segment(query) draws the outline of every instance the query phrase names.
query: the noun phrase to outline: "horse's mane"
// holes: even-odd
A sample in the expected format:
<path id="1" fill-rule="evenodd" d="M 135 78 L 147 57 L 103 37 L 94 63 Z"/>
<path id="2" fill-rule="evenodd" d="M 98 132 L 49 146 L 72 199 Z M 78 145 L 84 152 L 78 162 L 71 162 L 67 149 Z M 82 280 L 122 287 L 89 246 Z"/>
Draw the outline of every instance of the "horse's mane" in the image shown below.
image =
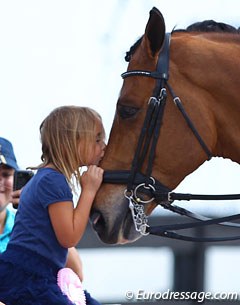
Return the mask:
<path id="1" fill-rule="evenodd" d="M 232 33 L 239 34 L 240 32 L 240 28 L 238 28 L 238 29 L 233 26 L 226 23 L 221 22 L 217 22 L 213 20 L 205 20 L 200 22 L 196 22 L 190 25 L 185 29 L 174 29 L 172 32 L 200 32 L 217 32 Z M 132 56 L 140 44 L 142 40 L 143 36 L 141 36 L 130 48 L 126 53 L 125 57 L 125 61 L 129 62 Z"/>
<path id="2" fill-rule="evenodd" d="M 194 23 L 188 26 L 185 31 L 190 32 L 216 32 L 235 33 L 239 33 L 239 30 L 233 26 L 222 22 L 217 22 L 213 20 L 205 20 L 203 21 Z"/>

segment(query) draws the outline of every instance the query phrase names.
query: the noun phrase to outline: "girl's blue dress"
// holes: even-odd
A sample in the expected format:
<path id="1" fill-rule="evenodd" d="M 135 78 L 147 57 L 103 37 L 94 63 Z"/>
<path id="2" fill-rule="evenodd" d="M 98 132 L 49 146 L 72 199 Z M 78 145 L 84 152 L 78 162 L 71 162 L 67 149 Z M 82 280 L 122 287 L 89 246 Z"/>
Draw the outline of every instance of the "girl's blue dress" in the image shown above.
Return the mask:
<path id="1" fill-rule="evenodd" d="M 6 251 L 0 254 L 0 301 L 8 305 L 74 305 L 61 291 L 57 283 L 57 272 L 65 266 L 68 249 L 61 246 L 58 241 L 53 230 L 48 212 L 48 206 L 53 203 L 67 201 L 72 205 L 72 192 L 65 178 L 61 173 L 49 168 L 41 168 L 37 173 L 28 183 L 24 188 L 21 194 L 20 203 L 15 219 L 15 223 L 12 232 Z M 90 294 L 85 291 L 87 305 L 100 305 L 97 301 L 91 298 Z"/>
<path id="2" fill-rule="evenodd" d="M 53 305 L 53 304 L 60 305 L 74 305 L 62 292 L 58 286 L 56 280 L 59 267 L 55 265 L 50 261 L 35 252 L 19 246 L 13 246 L 9 245 L 6 252 L 0 255 L 0 300 L 7 305 L 42 305 L 46 304 Z"/>

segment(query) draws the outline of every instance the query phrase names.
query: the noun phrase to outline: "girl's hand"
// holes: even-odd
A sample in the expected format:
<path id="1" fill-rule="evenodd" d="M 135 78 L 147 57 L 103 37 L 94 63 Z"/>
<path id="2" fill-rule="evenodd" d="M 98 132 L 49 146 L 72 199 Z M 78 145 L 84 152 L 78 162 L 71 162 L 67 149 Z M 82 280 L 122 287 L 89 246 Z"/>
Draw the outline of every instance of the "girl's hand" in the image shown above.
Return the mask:
<path id="1" fill-rule="evenodd" d="M 87 170 L 88 171 L 83 172 L 80 182 L 82 189 L 82 191 L 87 191 L 93 193 L 94 197 L 101 184 L 103 179 L 103 174 L 104 170 L 101 168 L 95 165 L 90 165 Z"/>

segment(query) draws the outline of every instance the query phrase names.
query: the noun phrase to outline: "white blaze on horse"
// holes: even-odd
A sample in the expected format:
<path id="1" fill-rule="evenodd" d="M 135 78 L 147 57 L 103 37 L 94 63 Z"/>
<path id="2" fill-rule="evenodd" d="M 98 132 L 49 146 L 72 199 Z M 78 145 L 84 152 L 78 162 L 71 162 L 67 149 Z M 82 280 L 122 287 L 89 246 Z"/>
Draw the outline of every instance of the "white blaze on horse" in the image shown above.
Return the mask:
<path id="1" fill-rule="evenodd" d="M 163 16 L 157 9 L 153 8 L 146 26 L 145 33 L 127 54 L 128 66 L 127 72 L 123 73 L 124 82 L 117 103 L 116 112 L 105 156 L 101 164 L 106 172 L 105 181 L 102 185 L 96 197 L 91 216 L 94 228 L 103 242 L 110 243 L 122 243 L 134 241 L 141 236 L 141 228 L 146 229 L 147 225 L 146 215 L 150 215 L 157 204 L 164 204 L 170 206 L 175 197 L 171 193 L 181 182 L 188 175 L 193 172 L 207 160 L 213 157 L 222 157 L 240 163 L 240 122 L 239 118 L 240 108 L 239 90 L 240 86 L 240 36 L 237 31 L 230 27 L 225 31 L 215 33 L 191 29 L 191 31 L 174 31 L 168 36 L 165 32 L 165 24 Z"/>

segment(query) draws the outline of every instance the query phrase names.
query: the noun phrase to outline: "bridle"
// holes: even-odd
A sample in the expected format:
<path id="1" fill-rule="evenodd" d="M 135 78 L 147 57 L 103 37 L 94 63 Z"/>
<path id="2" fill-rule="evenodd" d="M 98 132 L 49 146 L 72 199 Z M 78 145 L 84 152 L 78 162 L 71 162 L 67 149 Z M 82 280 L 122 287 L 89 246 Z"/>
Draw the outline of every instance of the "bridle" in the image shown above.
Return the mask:
<path id="1" fill-rule="evenodd" d="M 160 131 L 167 98 L 167 90 L 169 91 L 175 104 L 183 116 L 188 126 L 206 154 L 209 161 L 212 156 L 211 152 L 205 143 L 187 114 L 181 102 L 180 98 L 176 96 L 168 81 L 170 40 L 171 36 L 168 32 L 165 37 L 164 44 L 159 54 L 156 71 L 131 70 L 126 72 L 121 75 L 123 79 L 134 76 L 149 77 L 156 79 L 156 85 L 149 100 L 146 114 L 139 138 L 137 146 L 130 170 L 119 170 L 105 171 L 103 183 L 109 183 L 126 184 L 127 186 L 124 195 L 129 201 L 129 207 L 131 211 L 135 228 L 140 234 L 145 235 L 151 234 L 171 238 L 189 241 L 207 242 L 233 240 L 240 239 L 240 236 L 218 237 L 193 237 L 175 233 L 173 230 L 177 230 L 186 229 L 216 224 L 235 227 L 240 227 L 239 223 L 228 222 L 235 220 L 240 219 L 240 214 L 238 214 L 212 219 L 195 213 L 173 204 L 174 200 L 233 200 L 240 199 L 240 194 L 222 195 L 202 195 L 175 193 L 153 177 L 151 176 L 156 147 Z M 148 226 L 148 219 L 144 211 L 144 204 L 154 201 L 162 207 L 175 213 L 197 220 L 194 222 L 169 225 L 163 225 L 152 227 Z M 142 173 L 143 163 L 146 159 L 148 153 L 148 159 L 145 174 Z M 146 194 L 150 199 L 141 198 L 139 194 Z"/>

